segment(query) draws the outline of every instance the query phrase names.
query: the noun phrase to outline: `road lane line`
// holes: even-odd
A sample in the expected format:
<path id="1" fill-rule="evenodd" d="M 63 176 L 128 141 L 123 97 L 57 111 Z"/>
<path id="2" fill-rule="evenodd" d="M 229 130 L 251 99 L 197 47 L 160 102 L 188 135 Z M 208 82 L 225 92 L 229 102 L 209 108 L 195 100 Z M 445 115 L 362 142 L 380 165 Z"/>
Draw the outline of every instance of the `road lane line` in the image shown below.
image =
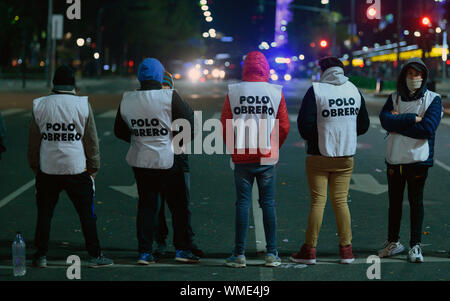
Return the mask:
<path id="1" fill-rule="evenodd" d="M 435 160 L 435 163 L 439 166 L 446 170 L 446 171 L 450 172 L 450 166 L 448 166 L 442 162 L 438 160 Z"/>
<path id="2" fill-rule="evenodd" d="M 378 115 L 377 117 L 373 116 L 370 116 L 369 118 L 371 126 L 372 125 L 381 125 Z"/>
<path id="3" fill-rule="evenodd" d="M 135 264 L 131 261 L 120 260 L 127 263 L 115 263 L 113 266 L 103 267 L 104 269 L 117 268 L 195 268 L 200 266 L 219 267 L 227 268 L 224 264 L 223 258 L 202 258 L 198 264 L 184 264 L 171 261 L 171 263 L 163 262 L 143 266 Z M 271 280 L 273 275 L 272 268 L 264 267 L 265 260 L 247 259 L 247 267 L 254 267 L 260 269 L 260 274 L 267 274 L 267 278 Z M 380 259 L 382 264 L 401 264 L 408 265 L 406 257 L 401 255 L 385 259 L 385 258 Z M 450 263 L 450 258 L 429 256 L 424 256 L 424 262 L 422 265 L 429 263 Z M 340 258 L 318 258 L 316 264 L 317 265 L 340 265 Z M 47 269 L 66 269 L 70 266 L 64 261 L 55 261 L 49 260 Z M 358 258 L 350 265 L 369 265 L 366 258 Z M 295 268 L 296 264 L 291 262 L 287 259 L 282 260 L 282 265 L 275 268 L 283 268 L 283 265 L 290 265 Z M 8 265 L 7 261 L 1 261 L 0 269 L 11 269 L 11 265 Z M 81 260 L 81 268 L 88 268 L 88 262 Z M 31 260 L 27 260 L 27 265 L 31 266 Z M 172 259 L 165 259 L 162 261 L 168 261 Z"/>
<path id="4" fill-rule="evenodd" d="M 117 111 L 115 110 L 110 110 L 97 116 L 97 118 L 115 118 L 117 113 Z"/>
<path id="5" fill-rule="evenodd" d="M 16 114 L 21 113 L 27 111 L 24 109 L 19 109 L 15 108 L 13 109 L 9 109 L 1 111 L 2 116 L 5 117 Z"/>
<path id="6" fill-rule="evenodd" d="M 17 197 L 21 194 L 27 190 L 35 184 L 35 179 L 32 180 L 21 187 L 12 193 L 10 194 L 0 201 L 0 208 L 1 208 Z"/>
<path id="7" fill-rule="evenodd" d="M 290 123 L 297 123 L 297 118 L 298 116 L 294 114 L 289 114 L 289 119 Z"/>
<path id="8" fill-rule="evenodd" d="M 255 226 L 256 249 L 258 253 L 263 252 L 265 252 L 266 246 L 266 241 L 263 222 L 263 214 L 262 210 L 259 205 L 258 198 L 259 200 L 259 193 L 257 184 L 255 178 L 255 181 L 253 185 L 252 196 L 252 207 Z"/>
<path id="9" fill-rule="evenodd" d="M 450 126 L 450 118 L 442 118 L 441 120 L 441 124 L 442 123 L 446 125 Z"/>
<path id="10" fill-rule="evenodd" d="M 216 112 L 212 117 L 211 119 L 215 119 L 220 120 L 221 116 L 221 113 Z"/>

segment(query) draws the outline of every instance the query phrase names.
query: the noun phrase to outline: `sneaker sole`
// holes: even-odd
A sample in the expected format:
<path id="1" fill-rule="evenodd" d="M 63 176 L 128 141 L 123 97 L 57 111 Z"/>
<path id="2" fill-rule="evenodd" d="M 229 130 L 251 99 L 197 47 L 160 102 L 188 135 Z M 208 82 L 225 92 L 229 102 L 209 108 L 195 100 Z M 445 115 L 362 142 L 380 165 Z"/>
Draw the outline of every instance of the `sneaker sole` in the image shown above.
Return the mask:
<path id="1" fill-rule="evenodd" d="M 139 265 L 146 265 L 153 264 L 156 262 L 154 261 L 150 261 L 150 262 L 142 260 L 140 260 L 136 263 Z"/>
<path id="2" fill-rule="evenodd" d="M 355 258 L 351 258 L 353 259 L 341 259 L 341 264 L 350 264 L 354 262 L 355 260 Z"/>
<path id="3" fill-rule="evenodd" d="M 33 264 L 32 267 L 35 268 L 47 268 L 47 265 L 37 265 Z"/>
<path id="4" fill-rule="evenodd" d="M 226 266 L 234 268 L 245 268 L 246 266 L 246 264 L 230 263 L 226 263 Z"/>
<path id="5" fill-rule="evenodd" d="M 265 263 L 265 266 L 270 267 L 276 267 L 281 265 L 281 262 L 277 262 L 275 263 Z"/>
<path id="6" fill-rule="evenodd" d="M 290 257 L 290 259 L 292 262 L 304 264 L 311 265 L 315 265 L 316 263 L 316 259 L 296 259 L 292 257 Z"/>
<path id="7" fill-rule="evenodd" d="M 408 257 L 408 261 L 411 263 L 422 263 L 424 262 L 423 258 L 416 258 L 412 260 L 409 258 Z"/>
<path id="8" fill-rule="evenodd" d="M 403 252 L 405 249 L 404 247 L 398 250 L 396 250 L 390 253 L 385 255 L 380 253 L 377 255 L 381 258 L 391 257 Z"/>
<path id="9" fill-rule="evenodd" d="M 198 263 L 201 261 L 199 260 L 186 259 L 182 258 L 175 258 L 176 261 L 184 263 Z"/>

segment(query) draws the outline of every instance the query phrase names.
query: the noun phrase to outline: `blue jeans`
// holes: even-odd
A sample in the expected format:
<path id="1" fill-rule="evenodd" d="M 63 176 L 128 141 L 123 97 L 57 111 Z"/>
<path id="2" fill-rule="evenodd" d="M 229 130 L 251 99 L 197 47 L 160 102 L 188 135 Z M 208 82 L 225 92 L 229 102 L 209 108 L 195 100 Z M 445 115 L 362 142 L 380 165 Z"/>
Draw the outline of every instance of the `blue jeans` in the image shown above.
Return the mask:
<path id="1" fill-rule="evenodd" d="M 249 164 L 236 164 L 234 172 L 237 197 L 236 208 L 236 221 L 235 246 L 234 255 L 244 255 L 246 238 L 249 225 L 249 213 L 252 200 L 252 191 L 254 179 L 256 178 L 259 192 L 259 204 L 263 211 L 263 221 L 265 234 L 267 245 L 267 253 L 277 254 L 276 241 L 276 219 L 275 200 L 274 196 L 275 192 L 275 177 L 276 171 L 275 166 L 263 166 L 257 163 Z"/>

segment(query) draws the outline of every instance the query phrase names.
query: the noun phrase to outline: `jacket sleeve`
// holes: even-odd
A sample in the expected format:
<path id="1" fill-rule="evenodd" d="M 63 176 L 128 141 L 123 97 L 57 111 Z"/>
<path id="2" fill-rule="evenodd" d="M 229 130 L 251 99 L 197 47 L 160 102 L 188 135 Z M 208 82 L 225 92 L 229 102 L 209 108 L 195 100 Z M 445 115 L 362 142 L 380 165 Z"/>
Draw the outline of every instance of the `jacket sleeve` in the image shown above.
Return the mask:
<path id="1" fill-rule="evenodd" d="M 297 120 L 298 129 L 301 136 L 304 140 L 308 140 L 312 141 L 317 140 L 318 135 L 317 124 L 317 106 L 313 86 L 307 92 L 303 99 Z"/>
<path id="2" fill-rule="evenodd" d="M 116 115 L 114 126 L 114 132 L 116 137 L 128 143 L 130 143 L 131 139 L 131 131 L 126 123 L 123 119 L 120 110 L 120 104 Z"/>
<path id="3" fill-rule="evenodd" d="M 280 105 L 278 111 L 276 119 L 280 120 L 279 121 L 279 148 L 281 149 L 282 146 L 287 138 L 289 132 L 290 126 L 290 122 L 286 104 L 285 99 L 283 93 Z"/>
<path id="4" fill-rule="evenodd" d="M 98 171 L 100 167 L 100 155 L 99 144 L 96 126 L 93 112 L 91 107 L 89 103 L 89 115 L 86 124 L 85 132 L 82 140 L 86 156 L 87 172 L 88 170 L 89 175 L 95 175 Z"/>
<path id="5" fill-rule="evenodd" d="M 234 135 L 233 129 L 230 123 L 227 127 L 227 120 L 231 120 L 233 119 L 230 102 L 229 99 L 229 95 L 227 94 L 222 110 L 221 118 L 223 139 L 229 152 L 229 153 L 233 153 L 234 149 L 234 145 L 230 142 L 233 142 L 229 140 L 227 144 L 227 133 L 233 133 L 233 137 Z"/>
<path id="6" fill-rule="evenodd" d="M 195 131 L 194 122 L 194 112 L 190 105 L 182 99 L 180 95 L 174 89 L 172 99 L 172 121 L 174 121 L 178 119 L 183 119 L 187 120 L 190 124 L 191 130 L 191 141 L 193 141 L 195 136 L 195 134 L 194 129 Z M 178 132 L 179 131 L 174 131 L 174 137 Z M 183 143 L 187 144 L 187 141 Z M 182 130 L 181 128 L 180 131 Z"/>
<path id="7" fill-rule="evenodd" d="M 357 119 L 357 135 L 359 136 L 365 134 L 368 130 L 370 125 L 370 121 L 366 107 L 365 102 L 365 100 L 362 94 L 360 92 L 361 98 L 361 105 Z"/>
<path id="8" fill-rule="evenodd" d="M 42 136 L 41 135 L 40 130 L 35 120 L 34 112 L 32 112 L 32 116 L 30 122 L 29 128 L 28 145 L 27 155 L 29 166 L 36 174 L 39 170 L 40 160 L 40 148 Z"/>
<path id="9" fill-rule="evenodd" d="M 398 132 L 401 134 L 408 137 L 416 139 L 430 139 L 435 133 L 438 127 L 441 120 L 442 112 L 442 105 L 441 98 L 437 96 L 428 108 L 421 122 L 415 124 L 411 127 L 406 130 Z"/>
<path id="10" fill-rule="evenodd" d="M 6 150 L 6 128 L 5 123 L 1 114 L 0 112 L 0 159 L 1 157 L 1 153 L 5 152 Z"/>
<path id="11" fill-rule="evenodd" d="M 407 129 L 414 125 L 415 121 L 417 115 L 409 113 L 410 114 L 403 114 L 395 115 L 390 113 L 394 109 L 392 95 L 390 95 L 382 110 L 379 115 L 381 125 L 386 131 L 391 132 L 396 132 L 398 133 Z"/>

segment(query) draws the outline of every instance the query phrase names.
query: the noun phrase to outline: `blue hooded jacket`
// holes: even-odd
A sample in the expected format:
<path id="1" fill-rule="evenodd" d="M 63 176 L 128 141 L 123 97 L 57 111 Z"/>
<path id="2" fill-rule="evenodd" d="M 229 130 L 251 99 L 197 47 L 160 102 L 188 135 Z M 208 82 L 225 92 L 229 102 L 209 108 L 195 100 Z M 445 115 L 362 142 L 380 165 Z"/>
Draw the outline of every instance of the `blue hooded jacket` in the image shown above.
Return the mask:
<path id="1" fill-rule="evenodd" d="M 163 66 L 157 59 L 151 58 L 146 58 L 140 65 L 138 71 L 138 80 L 141 82 L 151 80 L 157 81 L 162 84 L 164 72 L 165 70 Z"/>
<path id="2" fill-rule="evenodd" d="M 409 165 L 433 166 L 434 149 L 435 141 L 435 134 L 442 116 L 442 105 L 441 98 L 437 95 L 428 108 L 421 122 L 415 123 L 417 114 L 406 114 L 394 115 L 390 113 L 394 108 L 394 101 L 391 94 L 379 115 L 379 117 L 383 128 L 389 132 L 395 132 L 408 137 L 416 139 L 427 139 L 429 146 L 429 157 L 426 161 L 411 164 Z M 423 96 L 427 90 L 426 85 L 429 75 L 428 69 L 421 59 L 413 58 L 406 62 L 402 69 L 397 82 L 397 92 L 400 96 L 402 101 L 415 101 Z M 410 66 L 421 71 L 423 75 L 423 83 L 421 88 L 413 95 L 409 95 L 406 84 L 406 71 Z"/>

